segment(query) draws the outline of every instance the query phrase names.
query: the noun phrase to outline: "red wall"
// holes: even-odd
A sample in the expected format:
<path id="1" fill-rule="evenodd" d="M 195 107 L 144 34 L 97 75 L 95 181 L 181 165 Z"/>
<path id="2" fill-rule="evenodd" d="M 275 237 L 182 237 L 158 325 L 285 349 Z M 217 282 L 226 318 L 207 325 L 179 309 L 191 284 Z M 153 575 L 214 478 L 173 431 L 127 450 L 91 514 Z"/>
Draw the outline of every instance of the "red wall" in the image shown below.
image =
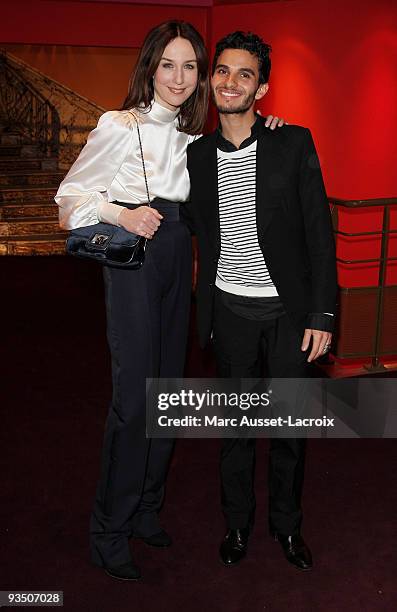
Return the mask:
<path id="1" fill-rule="evenodd" d="M 343 198 L 363 198 L 397 196 L 397 190 L 397 26 L 397 3 L 393 0 L 310 0 L 219 6 L 213 8 L 125 4 L 116 2 L 76 2 L 72 0 L 9 0 L 1 9 L 0 42 L 40 44 L 59 44 L 88 46 L 139 47 L 147 30 L 161 21 L 175 17 L 191 21 L 207 39 L 215 40 L 233 29 L 253 29 L 273 45 L 273 67 L 270 83 L 270 91 L 261 105 L 263 112 L 272 112 L 284 116 L 289 121 L 310 127 L 316 140 L 323 168 L 328 194 Z"/>
<path id="2" fill-rule="evenodd" d="M 211 9 L 190 7 L 172 6 L 139 5 L 114 2 L 78 2 L 71 0 L 7 0 L 1 7 L 0 30 L 0 43 L 62 44 L 87 46 L 140 47 L 148 30 L 163 21 L 175 18 L 190 21 L 207 39 L 207 23 Z"/>
<path id="3" fill-rule="evenodd" d="M 284 117 L 290 122 L 311 127 L 320 156 L 329 195 L 342 198 L 362 198 L 389 197 L 397 195 L 397 2 L 393 0 L 299 0 L 295 2 L 280 2 L 234 6 L 219 6 L 214 8 L 212 26 L 214 40 L 235 29 L 251 30 L 261 35 L 273 48 L 272 58 L 273 62 L 269 93 L 261 105 L 262 111 L 275 113 Z"/>

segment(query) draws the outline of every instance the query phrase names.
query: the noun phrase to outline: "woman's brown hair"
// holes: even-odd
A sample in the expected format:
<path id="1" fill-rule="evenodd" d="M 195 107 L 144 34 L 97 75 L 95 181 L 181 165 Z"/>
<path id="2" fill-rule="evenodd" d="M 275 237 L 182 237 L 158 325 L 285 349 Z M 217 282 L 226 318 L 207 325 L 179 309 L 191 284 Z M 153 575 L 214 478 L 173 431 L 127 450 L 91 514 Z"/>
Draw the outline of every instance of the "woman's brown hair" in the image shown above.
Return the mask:
<path id="1" fill-rule="evenodd" d="M 173 40 L 178 37 L 184 38 L 191 43 L 196 54 L 198 73 L 198 82 L 194 93 L 181 105 L 178 117 L 179 123 L 179 131 L 191 134 L 198 134 L 202 132 L 207 116 L 209 91 L 208 72 L 208 57 L 204 42 L 198 31 L 188 22 L 173 20 L 162 23 L 155 27 L 147 34 L 140 52 L 137 63 L 130 80 L 127 96 L 121 110 L 128 110 L 139 107 L 149 110 L 154 97 L 153 77 L 160 62 L 165 47 Z"/>

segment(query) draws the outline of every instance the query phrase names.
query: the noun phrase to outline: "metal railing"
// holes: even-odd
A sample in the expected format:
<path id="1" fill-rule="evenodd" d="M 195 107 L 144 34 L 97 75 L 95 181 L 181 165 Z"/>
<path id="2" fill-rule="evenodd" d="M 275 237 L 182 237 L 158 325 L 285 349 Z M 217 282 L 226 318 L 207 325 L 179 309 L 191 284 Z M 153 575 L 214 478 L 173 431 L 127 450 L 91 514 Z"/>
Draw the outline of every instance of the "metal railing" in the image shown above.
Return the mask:
<path id="1" fill-rule="evenodd" d="M 60 123 L 59 116 L 55 108 L 8 62 L 6 53 L 0 51 L 0 116 L 9 128 L 20 135 L 30 143 L 37 145 L 42 153 L 47 156 L 54 156 L 58 154 L 59 148 L 59 141 Z"/>
<path id="2" fill-rule="evenodd" d="M 373 288 L 377 293 L 375 310 L 376 314 L 373 350 L 371 353 L 363 353 L 359 351 L 345 355 L 338 355 L 341 357 L 360 357 L 367 356 L 371 357 L 371 364 L 368 369 L 370 371 L 382 371 L 383 367 L 380 361 L 380 357 L 388 353 L 381 351 L 381 344 L 383 321 L 383 316 L 384 298 L 386 286 L 386 275 L 387 263 L 393 261 L 397 260 L 397 257 L 388 255 L 389 235 L 397 233 L 397 230 L 390 229 L 390 207 L 397 204 L 397 198 L 384 198 L 364 200 L 345 200 L 333 198 L 328 198 L 332 208 L 334 227 L 335 236 L 354 237 L 366 236 L 381 237 L 380 256 L 376 258 L 356 259 L 344 259 L 337 256 L 337 262 L 344 265 L 379 263 L 378 281 L 377 286 Z M 345 232 L 340 230 L 338 226 L 338 207 L 353 209 L 359 209 L 375 207 L 383 207 L 382 218 L 382 228 L 374 231 L 356 232 Z M 355 291 L 365 291 L 365 287 L 355 288 Z M 397 342 L 395 350 L 391 351 L 391 355 L 397 353 Z M 340 292 L 349 291 L 349 289 L 340 288 Z M 360 317 L 360 312 L 356 314 Z"/>

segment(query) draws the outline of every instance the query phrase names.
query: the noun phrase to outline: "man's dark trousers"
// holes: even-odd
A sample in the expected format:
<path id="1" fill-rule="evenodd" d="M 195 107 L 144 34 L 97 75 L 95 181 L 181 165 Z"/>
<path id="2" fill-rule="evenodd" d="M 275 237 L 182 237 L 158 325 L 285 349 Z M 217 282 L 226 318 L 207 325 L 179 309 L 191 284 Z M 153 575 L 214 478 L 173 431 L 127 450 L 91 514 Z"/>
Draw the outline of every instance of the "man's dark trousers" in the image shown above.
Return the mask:
<path id="1" fill-rule="evenodd" d="M 218 289 L 215 297 L 214 320 L 214 345 L 219 377 L 248 378 L 266 375 L 275 378 L 302 378 L 307 376 L 307 352 L 301 351 L 302 338 L 290 322 L 287 314 L 267 320 L 253 320 L 235 314 L 222 302 L 221 293 Z M 303 482 L 305 455 L 305 438 L 272 438 L 270 442 L 269 471 L 269 522 L 270 530 L 284 535 L 293 535 L 299 533 L 302 519 L 301 496 Z M 221 453 L 221 484 L 222 506 L 228 528 L 236 529 L 253 526 L 255 507 L 254 480 L 255 448 L 255 439 L 232 439 L 228 438 L 223 441 Z"/>

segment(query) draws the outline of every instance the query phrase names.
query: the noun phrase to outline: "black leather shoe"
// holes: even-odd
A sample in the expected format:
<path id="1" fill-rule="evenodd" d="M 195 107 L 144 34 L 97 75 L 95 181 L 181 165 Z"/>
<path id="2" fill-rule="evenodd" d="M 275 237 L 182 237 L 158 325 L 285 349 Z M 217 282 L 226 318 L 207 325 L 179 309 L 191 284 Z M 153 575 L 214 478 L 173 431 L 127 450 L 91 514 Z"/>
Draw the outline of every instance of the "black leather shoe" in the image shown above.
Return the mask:
<path id="1" fill-rule="evenodd" d="M 280 543 L 286 558 L 289 562 L 299 569 L 304 570 L 310 570 L 313 564 L 311 553 L 300 534 L 288 536 L 276 533 L 272 533 L 274 539 Z"/>
<path id="2" fill-rule="evenodd" d="M 148 537 L 140 537 L 144 542 L 149 545 L 155 547 L 163 548 L 168 547 L 172 544 L 172 539 L 166 531 L 162 530 L 161 531 Z"/>
<path id="3" fill-rule="evenodd" d="M 141 573 L 138 567 L 131 562 L 115 567 L 105 567 L 105 573 L 112 577 L 120 580 L 131 581 L 138 581 L 141 577 Z"/>
<path id="4" fill-rule="evenodd" d="M 220 557 L 223 564 L 229 566 L 239 563 L 246 555 L 248 542 L 249 532 L 249 528 L 244 528 L 240 529 L 229 529 L 226 534 L 220 546 Z"/>

